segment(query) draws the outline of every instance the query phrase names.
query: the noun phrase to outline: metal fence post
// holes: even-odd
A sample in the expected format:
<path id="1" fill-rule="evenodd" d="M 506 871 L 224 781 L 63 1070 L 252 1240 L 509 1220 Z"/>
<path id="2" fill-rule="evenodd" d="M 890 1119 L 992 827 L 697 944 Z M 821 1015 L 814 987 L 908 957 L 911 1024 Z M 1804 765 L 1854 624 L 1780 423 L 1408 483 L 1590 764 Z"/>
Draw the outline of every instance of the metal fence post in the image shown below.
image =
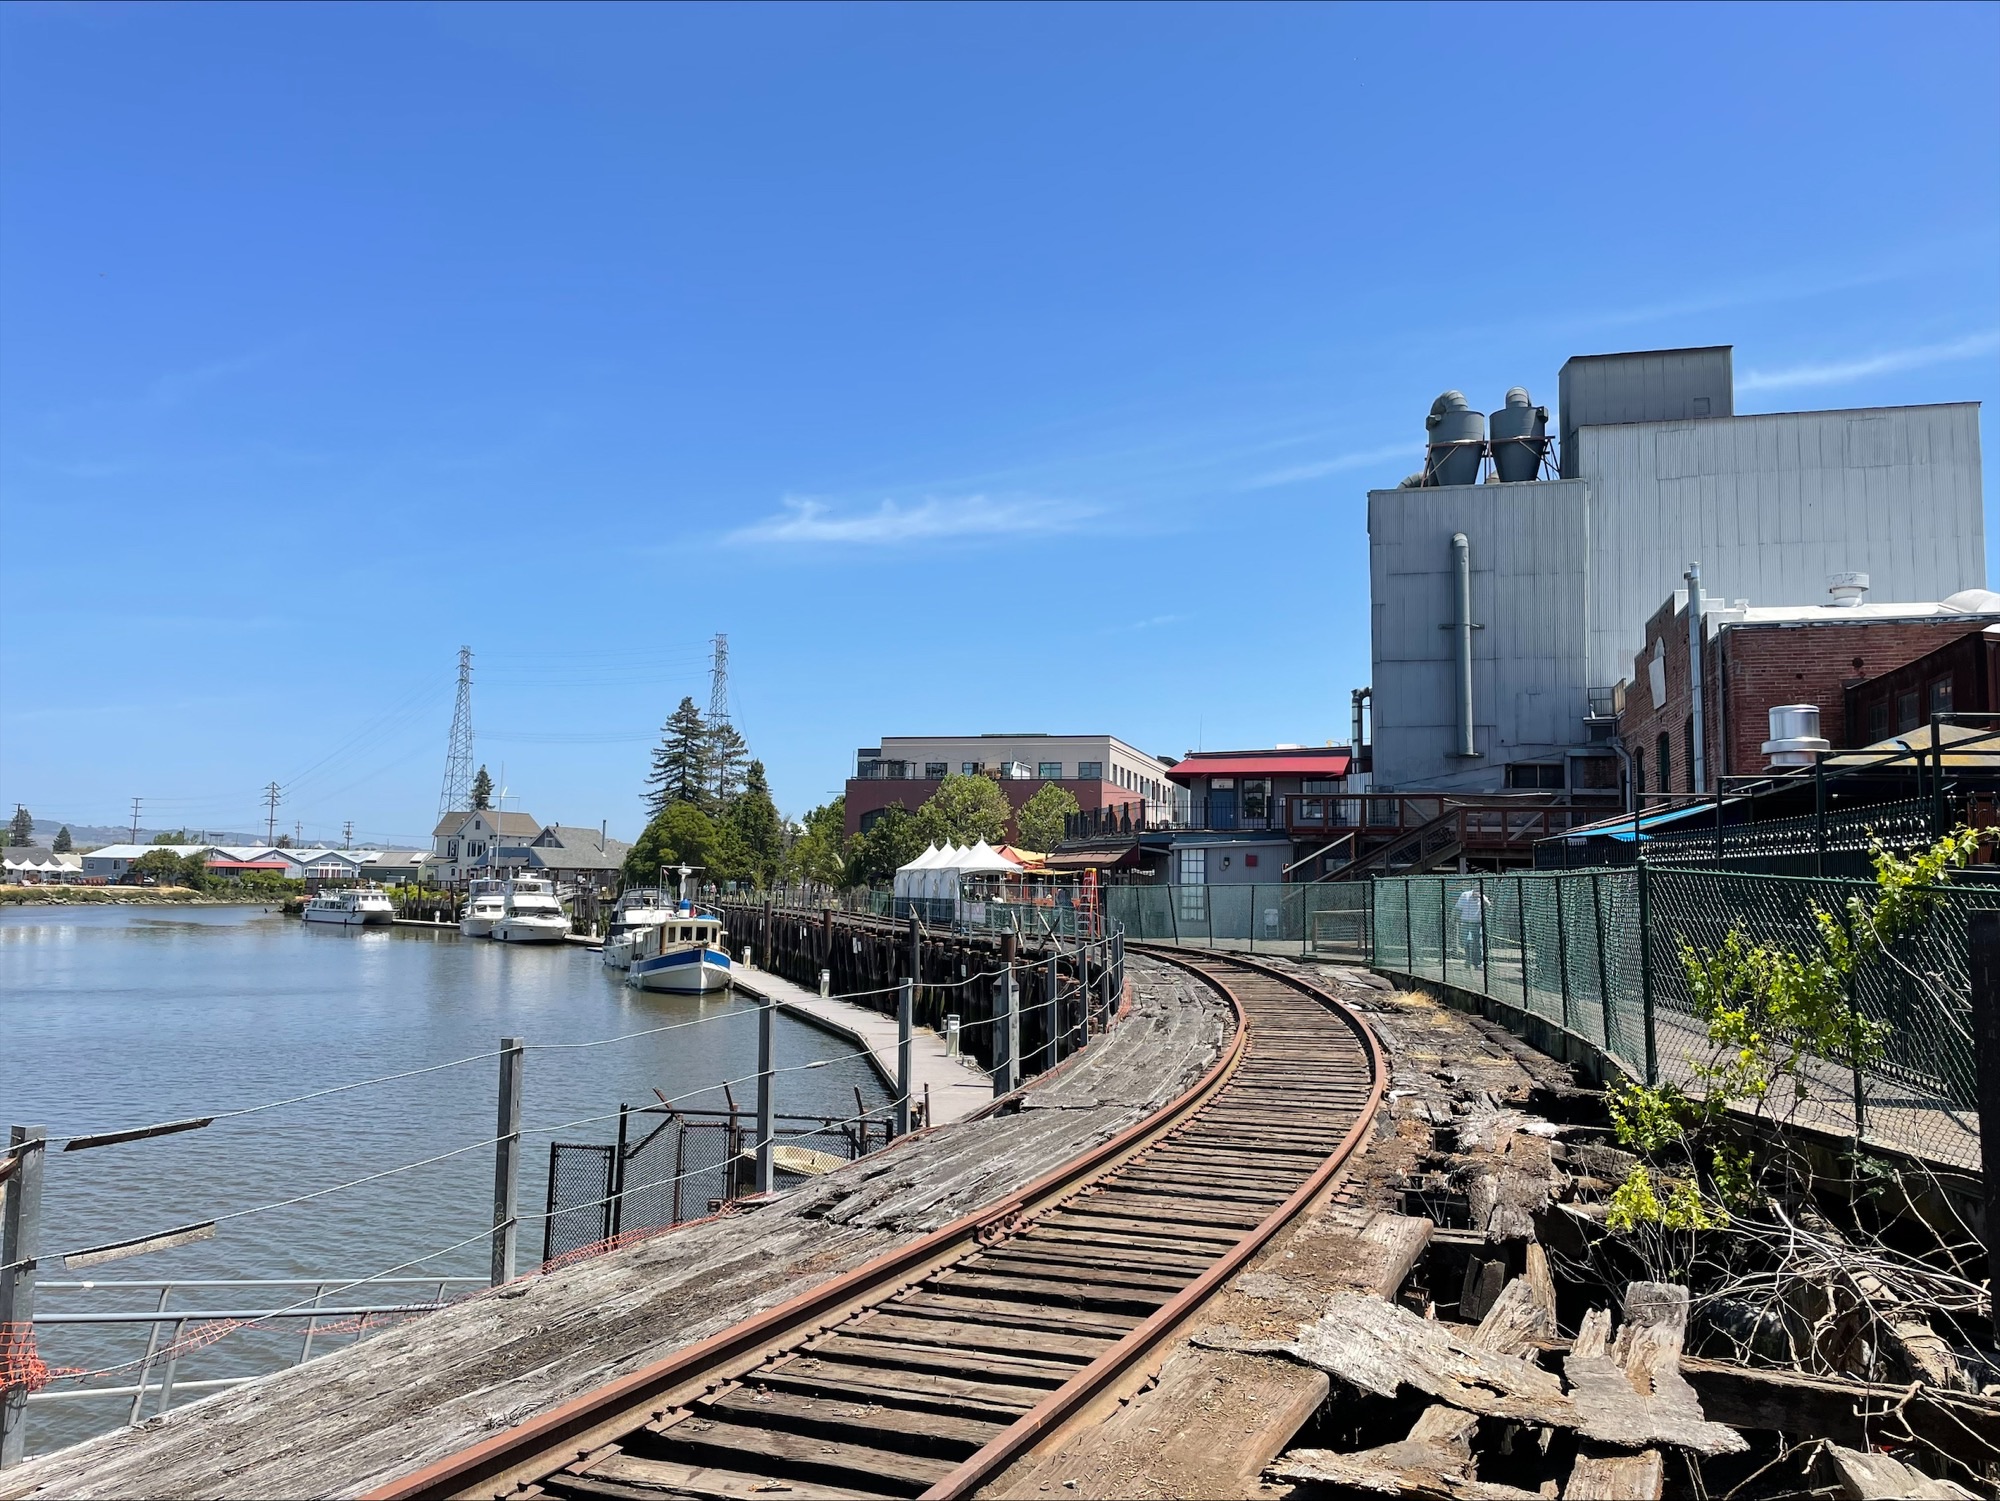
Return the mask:
<path id="1" fill-rule="evenodd" d="M 1971 983 L 1970 988 L 1982 1161 L 1989 1164 L 2000 1163 L 2000 911 L 1977 911 L 1969 915 L 1968 932 Z M 1983 1174 L 1985 1214 L 1984 1225 L 1991 1285 L 2000 1286 L 2000 1172 L 1988 1171 Z M 2000 1301 L 1992 1308 L 1996 1338 L 2000 1338 Z"/>
<path id="2" fill-rule="evenodd" d="M 1863 1073 L 1859 1043 L 1861 1021 L 1858 996 L 1851 972 L 1842 980 L 1850 1015 L 1850 1057 L 1856 1145 L 1859 1146 L 1866 1129 L 1865 1118 L 1866 1105 Z M 1841 920 L 1849 954 L 1853 953 L 1852 911 L 1842 902 Z"/>
<path id="3" fill-rule="evenodd" d="M 497 1287 L 515 1277 L 518 1222 L 518 1174 L 521 1143 L 523 1050 L 520 1038 L 502 1038 L 499 1072 L 490 1274 L 490 1284 Z"/>
<path id="4" fill-rule="evenodd" d="M 1824 862 L 1826 842 L 1826 791 L 1824 757 L 1822 753 L 1815 752 L 1814 767 L 1814 806 L 1815 820 L 1814 873 L 1816 877 L 1825 877 Z"/>
<path id="5" fill-rule="evenodd" d="M 1449 983 L 1449 952 L 1451 939 L 1447 882 L 1440 876 L 1438 883 L 1440 919 L 1440 952 L 1439 975 L 1440 983 Z"/>
<path id="6" fill-rule="evenodd" d="M 1565 1031 L 1574 1033 L 1571 1011 L 1571 992 L 1568 959 L 1568 936 L 1563 889 L 1566 877 L 1561 875 L 1551 876 L 1556 902 L 1556 926 L 1562 1023 Z"/>
<path id="7" fill-rule="evenodd" d="M 771 996 L 761 998 L 759 1013 L 758 1058 L 758 1087 L 756 1113 L 755 1187 L 758 1194 L 769 1194 L 774 1188 L 774 1067 L 776 1002 Z"/>
<path id="8" fill-rule="evenodd" d="M 1019 1086 L 1019 1006 L 1017 980 L 1014 965 L 1016 939 L 1012 933 L 1002 936 L 1001 1012 L 998 1036 L 995 1040 L 996 1064 L 992 1078 L 994 1096 L 999 1097 L 1013 1092 Z"/>
<path id="9" fill-rule="evenodd" d="M 1519 955 L 1522 1003 L 1523 1009 L 1533 1014 L 1529 976 L 1528 936 L 1524 878 L 1517 875 L 1515 881 L 1517 892 L 1517 923 L 1519 935 Z"/>
<path id="10" fill-rule="evenodd" d="M 912 1128 L 914 988 L 914 981 L 906 978 L 899 987 L 897 1016 L 898 1032 L 897 1064 L 898 1068 L 898 1096 L 895 1109 L 895 1128 L 898 1136 L 908 1135 Z"/>
<path id="11" fill-rule="evenodd" d="M 1635 855 L 1637 907 L 1645 1077 L 1648 1087 L 1658 1083 L 1658 1061 L 1654 1006 L 1650 916 L 1649 869 L 1644 854 Z"/>
<path id="12" fill-rule="evenodd" d="M 46 1135 L 45 1126 L 14 1125 L 10 1130 L 8 1163 L 11 1169 L 6 1187 L 4 1227 L 0 1229 L 0 1333 L 13 1329 L 24 1353 L 32 1348 L 32 1324 Z M 25 1386 L 9 1387 L 0 1403 L 0 1467 L 15 1465 L 24 1458 L 28 1392 Z"/>
<path id="13" fill-rule="evenodd" d="M 1480 924 L 1481 968 L 1480 984 L 1481 993 L 1490 996 L 1492 992 L 1490 973 L 1490 939 L 1486 920 L 1492 906 L 1485 893 L 1486 877 L 1477 877 L 1478 885 Z"/>
<path id="14" fill-rule="evenodd" d="M 1601 877 L 1594 872 L 1591 877 L 1594 924 L 1602 1017 L 1604 1051 L 1608 1056 L 1614 1055 L 1613 1032 L 1613 1003 L 1608 981 L 1608 960 L 1604 925 Z"/>

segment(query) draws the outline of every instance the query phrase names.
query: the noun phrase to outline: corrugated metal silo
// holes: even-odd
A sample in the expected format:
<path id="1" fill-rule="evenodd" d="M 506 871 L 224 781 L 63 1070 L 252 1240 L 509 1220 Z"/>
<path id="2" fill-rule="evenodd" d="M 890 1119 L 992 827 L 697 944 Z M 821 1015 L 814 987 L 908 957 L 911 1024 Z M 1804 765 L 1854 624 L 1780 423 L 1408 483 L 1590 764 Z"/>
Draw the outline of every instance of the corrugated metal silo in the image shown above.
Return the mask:
<path id="1" fill-rule="evenodd" d="M 1491 449 L 1499 479 L 1504 482 L 1532 481 L 1537 477 L 1547 446 L 1547 407 L 1534 405 L 1526 389 L 1516 386 L 1507 392 L 1503 407 L 1491 415 Z"/>
<path id="2" fill-rule="evenodd" d="M 1450 390 L 1436 399 L 1426 422 L 1428 434 L 1425 479 L 1426 486 L 1468 485 L 1477 483 L 1485 445 L 1485 416 L 1471 409 L 1462 391 Z"/>

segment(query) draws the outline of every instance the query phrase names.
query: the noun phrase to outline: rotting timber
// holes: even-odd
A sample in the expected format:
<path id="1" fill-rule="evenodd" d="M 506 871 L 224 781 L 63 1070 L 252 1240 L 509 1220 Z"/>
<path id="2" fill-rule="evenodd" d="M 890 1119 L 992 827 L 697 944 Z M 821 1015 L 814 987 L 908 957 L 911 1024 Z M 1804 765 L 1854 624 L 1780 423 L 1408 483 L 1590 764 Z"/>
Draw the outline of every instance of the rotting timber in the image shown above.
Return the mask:
<path id="1" fill-rule="evenodd" d="M 1368 1135 L 1387 1081 L 1378 1049 L 1362 1021 L 1310 981 L 1239 961 L 1208 956 L 1173 961 L 1204 975 L 1236 1011 L 1236 1032 L 1211 1071 L 1167 1107 L 1011 1196 L 735 1328 L 372 1492 L 379 1497 L 481 1495 L 634 1501 L 674 1493 L 716 1498 L 791 1493 L 825 1496 L 962 1496 L 1079 1417 L 1094 1400 L 1114 1391 L 1285 1223 L 1316 1198 Z"/>

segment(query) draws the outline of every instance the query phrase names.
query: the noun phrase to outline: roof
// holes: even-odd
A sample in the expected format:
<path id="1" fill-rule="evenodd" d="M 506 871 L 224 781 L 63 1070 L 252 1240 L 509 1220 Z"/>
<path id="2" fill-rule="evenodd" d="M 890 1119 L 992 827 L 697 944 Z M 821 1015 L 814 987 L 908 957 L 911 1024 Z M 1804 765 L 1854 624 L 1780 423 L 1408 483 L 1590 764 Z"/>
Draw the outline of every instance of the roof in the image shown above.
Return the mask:
<path id="1" fill-rule="evenodd" d="M 540 832 L 542 825 L 532 815 L 520 812 L 508 812 L 489 808 L 480 810 L 455 810 L 442 816 L 433 830 L 433 837 L 450 836 L 458 833 L 467 821 L 477 814 L 482 815 L 496 832 L 505 835 L 534 835 Z"/>
<path id="2" fill-rule="evenodd" d="M 1236 776 L 1297 775 L 1332 778 L 1345 777 L 1353 758 L 1347 750 L 1330 748 L 1311 750 L 1287 747 L 1274 749 L 1218 752 L 1194 752 L 1167 770 L 1166 774 L 1171 780 L 1180 781 L 1200 776 Z"/>
<path id="3" fill-rule="evenodd" d="M 538 867 L 557 870 L 613 870 L 621 868 L 630 846 L 619 841 L 607 840 L 604 849 L 598 849 L 594 840 L 591 844 L 583 847 L 568 847 L 548 845 L 533 845 L 526 847 L 525 856 Z"/>
<path id="4" fill-rule="evenodd" d="M 580 826 L 566 826 L 558 823 L 549 825 L 542 829 L 534 843 L 541 847 L 558 847 L 568 850 L 584 848 L 595 850 L 601 846 L 608 848 L 617 842 L 606 837 L 600 829 Z"/>
<path id="5" fill-rule="evenodd" d="M 1115 869 L 1137 866 L 1139 859 L 1139 845 L 1136 840 L 1120 849 L 1060 849 L 1047 855 L 1046 869 L 1053 870 Z"/>

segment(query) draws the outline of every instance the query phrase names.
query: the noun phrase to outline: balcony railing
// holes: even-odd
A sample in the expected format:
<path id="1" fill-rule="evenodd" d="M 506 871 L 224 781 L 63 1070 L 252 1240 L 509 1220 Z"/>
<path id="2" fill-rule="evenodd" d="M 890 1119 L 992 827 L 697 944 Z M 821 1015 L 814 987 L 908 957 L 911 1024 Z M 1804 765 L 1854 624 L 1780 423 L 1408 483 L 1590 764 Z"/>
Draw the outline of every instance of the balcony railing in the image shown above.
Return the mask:
<path id="1" fill-rule="evenodd" d="M 1396 837 L 1455 813 L 1469 844 L 1510 847 L 1520 842 L 1524 831 L 1555 832 L 1579 822 L 1600 819 L 1617 806 L 1614 794 L 1605 800 L 1560 802 L 1550 793 L 1481 796 L 1385 793 L 1332 795 L 1290 794 L 1259 800 L 1246 807 L 1237 799 L 1197 798 L 1180 808 L 1135 801 L 1071 815 L 1066 838 L 1077 839 L 1152 832 L 1273 832 L 1296 838 L 1333 837 L 1352 830 L 1366 841 Z"/>

